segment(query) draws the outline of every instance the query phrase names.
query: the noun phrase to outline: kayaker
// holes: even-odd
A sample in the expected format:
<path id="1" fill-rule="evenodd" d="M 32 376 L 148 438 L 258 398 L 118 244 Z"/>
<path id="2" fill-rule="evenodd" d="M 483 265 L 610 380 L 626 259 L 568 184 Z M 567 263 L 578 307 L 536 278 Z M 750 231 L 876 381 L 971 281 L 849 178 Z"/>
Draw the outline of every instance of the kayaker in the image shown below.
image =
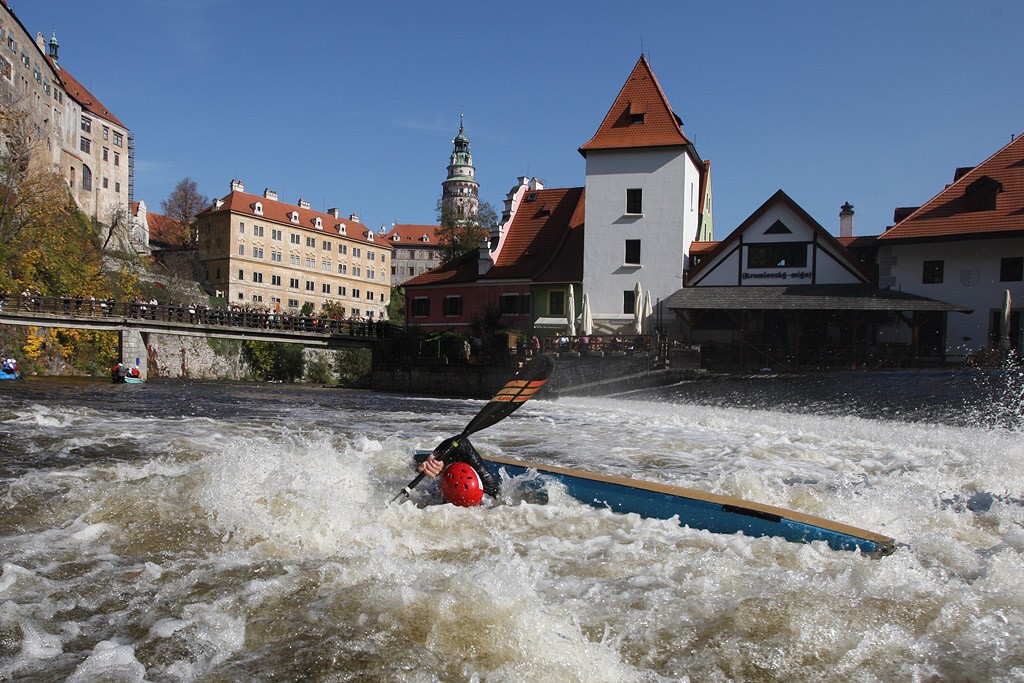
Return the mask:
<path id="1" fill-rule="evenodd" d="M 454 463 L 463 463 L 470 466 L 478 475 L 484 493 L 495 498 L 500 494 L 500 481 L 486 465 L 480 455 L 471 443 L 468 438 L 463 438 L 455 442 L 455 438 L 449 438 L 444 441 L 419 464 L 417 470 L 432 478 L 439 476 L 450 465 Z"/>

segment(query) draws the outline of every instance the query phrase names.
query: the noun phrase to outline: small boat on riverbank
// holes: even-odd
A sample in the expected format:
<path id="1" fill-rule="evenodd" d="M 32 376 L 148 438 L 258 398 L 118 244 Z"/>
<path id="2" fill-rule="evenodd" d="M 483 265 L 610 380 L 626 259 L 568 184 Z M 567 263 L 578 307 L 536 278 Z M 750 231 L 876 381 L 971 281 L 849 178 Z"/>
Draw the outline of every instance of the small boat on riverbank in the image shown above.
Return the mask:
<path id="1" fill-rule="evenodd" d="M 831 548 L 838 550 L 858 550 L 875 557 L 893 553 L 895 540 L 886 536 L 814 516 L 727 496 L 706 493 L 691 489 L 616 476 L 497 457 L 485 457 L 484 460 L 509 477 L 523 477 L 535 470 L 541 477 L 562 486 L 569 496 L 598 508 L 607 508 L 618 513 L 635 513 L 645 518 L 668 519 L 678 517 L 679 525 L 726 534 L 742 533 L 751 536 L 774 536 L 797 542 L 825 541 Z"/>
<path id="2" fill-rule="evenodd" d="M 0 370 L 0 380 L 16 380 L 20 378 L 20 373 L 16 371 L 14 372 L 8 372 L 4 370 Z"/>

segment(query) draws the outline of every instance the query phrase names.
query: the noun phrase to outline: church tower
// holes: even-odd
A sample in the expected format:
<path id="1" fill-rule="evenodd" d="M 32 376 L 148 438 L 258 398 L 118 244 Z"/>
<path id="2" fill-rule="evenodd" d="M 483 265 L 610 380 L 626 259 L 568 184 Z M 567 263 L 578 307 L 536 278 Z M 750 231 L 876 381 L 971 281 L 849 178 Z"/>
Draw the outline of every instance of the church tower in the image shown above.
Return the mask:
<path id="1" fill-rule="evenodd" d="M 480 186 L 475 179 L 475 170 L 470 149 L 470 143 L 465 133 L 461 114 L 459 134 L 453 140 L 453 149 L 448 167 L 448 177 L 442 184 L 443 189 L 441 206 L 443 215 L 453 217 L 456 223 L 465 223 L 476 219 L 479 207 L 478 191 Z"/>

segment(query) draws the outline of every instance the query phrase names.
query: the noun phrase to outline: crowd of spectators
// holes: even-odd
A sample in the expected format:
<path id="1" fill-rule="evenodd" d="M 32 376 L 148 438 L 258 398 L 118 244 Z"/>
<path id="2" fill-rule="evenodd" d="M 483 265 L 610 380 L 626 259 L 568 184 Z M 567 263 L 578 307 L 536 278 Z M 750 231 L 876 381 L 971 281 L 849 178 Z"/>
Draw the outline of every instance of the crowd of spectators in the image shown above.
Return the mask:
<path id="1" fill-rule="evenodd" d="M 357 316 L 342 317 L 325 313 L 321 315 L 306 315 L 245 306 L 212 307 L 201 303 L 172 301 L 161 305 L 155 298 L 147 301 L 137 297 L 129 301 L 78 296 L 44 297 L 38 292 L 25 290 L 19 295 L 11 296 L 0 292 L 0 312 L 13 305 L 14 310 L 88 317 L 112 317 L 207 325 L 270 329 L 356 336 L 385 336 L 389 327 L 387 321 Z"/>

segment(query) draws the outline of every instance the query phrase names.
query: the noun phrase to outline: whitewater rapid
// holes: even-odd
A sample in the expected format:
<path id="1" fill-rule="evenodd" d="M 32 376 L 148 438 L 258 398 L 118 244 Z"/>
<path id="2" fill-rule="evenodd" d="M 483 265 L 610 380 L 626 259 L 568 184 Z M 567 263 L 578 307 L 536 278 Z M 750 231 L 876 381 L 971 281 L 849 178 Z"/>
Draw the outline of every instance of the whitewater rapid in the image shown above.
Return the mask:
<path id="1" fill-rule="evenodd" d="M 201 383 L 158 383 L 130 387 L 42 379 L 6 391 L 0 411 L 0 678 L 32 680 L 406 680 L 411 681 L 1018 680 L 1024 673 L 1024 447 L 1016 429 L 693 404 L 671 397 L 535 400 L 472 439 L 480 452 L 663 482 L 793 509 L 892 536 L 900 544 L 893 555 L 879 559 L 776 539 L 720 535 L 591 508 L 554 493 L 546 506 L 524 501 L 516 481 L 505 481 L 506 501 L 484 509 L 388 502 L 412 476 L 411 453 L 459 432 L 484 403 L 304 387 Z"/>

